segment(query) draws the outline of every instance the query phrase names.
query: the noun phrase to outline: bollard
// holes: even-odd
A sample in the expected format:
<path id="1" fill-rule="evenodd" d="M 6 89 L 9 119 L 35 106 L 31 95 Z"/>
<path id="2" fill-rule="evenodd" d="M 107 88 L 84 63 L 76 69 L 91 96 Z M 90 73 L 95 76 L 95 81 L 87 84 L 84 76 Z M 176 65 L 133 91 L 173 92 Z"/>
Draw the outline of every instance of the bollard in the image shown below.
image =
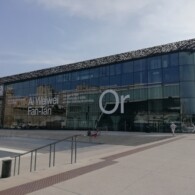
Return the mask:
<path id="1" fill-rule="evenodd" d="M 10 159 L 8 160 L 3 160 L 2 163 L 2 167 L 1 178 L 6 178 L 11 176 L 11 170 L 12 160 Z"/>

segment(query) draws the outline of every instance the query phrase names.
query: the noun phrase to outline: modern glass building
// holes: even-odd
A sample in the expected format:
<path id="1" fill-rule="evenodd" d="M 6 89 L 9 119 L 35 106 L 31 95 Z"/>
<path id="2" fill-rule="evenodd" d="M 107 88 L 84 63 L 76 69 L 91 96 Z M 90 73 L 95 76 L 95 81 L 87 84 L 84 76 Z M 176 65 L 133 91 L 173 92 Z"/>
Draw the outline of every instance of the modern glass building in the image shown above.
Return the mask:
<path id="1" fill-rule="evenodd" d="M 67 129 L 82 130 L 100 128 L 104 130 L 121 131 L 135 131 L 170 132 L 170 123 L 173 122 L 177 125 L 177 130 L 182 132 L 191 130 L 195 121 L 195 39 L 183 41 L 149 48 L 120 54 L 57 67 L 46 69 L 5 77 L 0 79 L 0 120 L 2 128 L 15 128 Z"/>

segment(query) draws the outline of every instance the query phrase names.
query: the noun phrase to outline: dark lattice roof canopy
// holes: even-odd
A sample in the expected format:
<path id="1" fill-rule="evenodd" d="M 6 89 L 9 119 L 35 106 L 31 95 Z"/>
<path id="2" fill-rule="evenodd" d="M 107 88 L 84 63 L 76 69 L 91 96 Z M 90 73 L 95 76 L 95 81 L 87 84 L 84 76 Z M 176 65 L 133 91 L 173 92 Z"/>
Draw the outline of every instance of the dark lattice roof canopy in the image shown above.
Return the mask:
<path id="1" fill-rule="evenodd" d="M 195 39 L 189 39 L 191 40 L 186 40 L 178 42 L 172 43 L 167 44 L 138 50 L 109 56 L 90 60 L 85 61 L 81 62 L 64 65 L 59 66 L 35 71 L 24 73 L 6 77 L 0 78 L 0 84 L 4 84 L 8 83 L 21 81 L 40 77 L 46 76 L 68 72 L 76 70 L 85 69 L 108 64 L 115 63 L 128 60 L 136 59 L 146 57 L 163 54 L 172 52 L 183 51 L 194 51 L 195 49 Z"/>

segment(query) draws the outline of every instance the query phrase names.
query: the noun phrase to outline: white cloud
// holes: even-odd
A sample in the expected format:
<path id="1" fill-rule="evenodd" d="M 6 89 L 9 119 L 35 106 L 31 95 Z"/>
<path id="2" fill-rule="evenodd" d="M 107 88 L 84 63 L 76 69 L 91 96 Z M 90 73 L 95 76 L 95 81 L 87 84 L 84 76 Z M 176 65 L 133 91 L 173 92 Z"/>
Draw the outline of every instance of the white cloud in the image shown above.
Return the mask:
<path id="1" fill-rule="evenodd" d="M 174 31 L 175 33 L 180 32 L 188 33 L 194 31 L 195 29 L 194 25 L 193 25 L 195 18 L 194 10 L 195 4 L 195 2 L 191 0 L 174 0 L 170 1 L 160 1 L 159 5 L 154 8 L 153 12 L 147 14 L 142 22 L 143 27 L 151 27 L 155 30 L 161 30 L 161 29 Z"/>
<path id="2" fill-rule="evenodd" d="M 34 0 L 40 5 L 45 7 L 48 9 L 55 9 L 63 11 L 70 14 L 72 16 L 84 17 L 90 19 L 95 21 L 93 22 L 101 21 L 105 22 L 109 29 L 113 29 L 121 33 L 122 29 L 125 35 L 132 34 L 130 35 L 140 36 L 138 40 L 143 37 L 145 40 L 149 35 L 151 39 L 156 37 L 169 37 L 170 41 L 171 41 L 170 37 L 175 36 L 175 40 L 179 39 L 183 37 L 189 38 L 194 36 L 195 30 L 195 26 L 193 25 L 195 20 L 195 16 L 194 12 L 195 2 L 194 0 L 158 0 L 160 1 L 152 0 L 86 0 Z M 107 28 L 103 25 L 102 23 L 102 28 Z M 116 27 L 121 28 L 117 30 Z"/>
<path id="3" fill-rule="evenodd" d="M 75 1 L 69 0 L 34 0 L 39 4 L 45 7 L 50 9 L 54 8 L 61 9 L 68 12 L 72 15 L 82 16 L 94 19 L 107 19 L 107 18 L 115 20 L 117 17 L 125 19 L 135 14 L 145 21 L 154 17 L 157 19 L 163 17 L 170 20 L 166 20 L 167 23 L 179 17 L 181 23 L 189 22 L 185 20 L 188 16 L 192 16 L 194 19 L 194 8 L 195 4 L 194 0 L 158 0 L 160 1 L 152 0 L 94 0 L 73 0 Z M 158 22 L 156 25 L 160 25 Z"/>
<path id="4" fill-rule="evenodd" d="M 22 50 L 22 54 L 13 52 L 5 54 L 4 56 L 0 54 L 0 64 L 15 64 L 27 67 L 38 67 L 42 68 L 79 61 L 120 53 L 166 43 L 195 37 L 195 28 L 194 24 L 195 18 L 195 14 L 194 10 L 195 4 L 194 0 L 136 0 L 63 0 L 22 0 L 29 3 L 35 3 L 46 11 L 48 15 L 52 12 L 53 21 L 50 22 L 53 29 L 53 37 L 59 37 L 52 44 L 48 44 L 48 46 L 40 45 L 39 49 L 31 49 L 30 51 Z M 70 20 L 69 28 L 72 30 L 67 31 L 67 26 L 62 22 L 66 20 Z M 77 34 L 73 31 L 75 25 L 79 25 L 76 29 Z M 47 35 L 48 29 L 45 29 L 45 35 Z M 82 18 L 82 24 L 78 23 L 81 22 L 80 18 Z M 6 52 L 4 48 L 1 50 Z"/>
<path id="5" fill-rule="evenodd" d="M 193 25 L 195 20 L 195 16 L 194 12 L 195 2 L 192 0 L 174 0 L 170 1 L 166 0 L 164 1 L 159 1 L 159 4 L 153 8 L 152 12 L 146 14 L 143 18 L 139 20 L 140 24 L 140 29 L 141 29 L 136 35 L 136 37 L 139 37 L 141 42 L 146 43 L 146 38 L 148 41 L 148 43 L 152 43 L 151 45 L 163 44 L 166 43 L 176 41 L 193 38 L 195 37 L 195 26 Z"/>
<path id="6" fill-rule="evenodd" d="M 140 11 L 146 7 L 156 2 L 155 0 L 135 0 L 137 1 L 131 0 L 73 0 L 75 1 L 69 0 L 34 0 L 39 4 L 45 6 L 45 7 L 50 9 L 55 8 L 59 8 L 64 10 L 73 15 L 85 17 L 92 19 L 99 19 L 106 20 L 111 19 L 115 20 L 116 18 L 123 19 L 132 14 L 136 13 Z"/>

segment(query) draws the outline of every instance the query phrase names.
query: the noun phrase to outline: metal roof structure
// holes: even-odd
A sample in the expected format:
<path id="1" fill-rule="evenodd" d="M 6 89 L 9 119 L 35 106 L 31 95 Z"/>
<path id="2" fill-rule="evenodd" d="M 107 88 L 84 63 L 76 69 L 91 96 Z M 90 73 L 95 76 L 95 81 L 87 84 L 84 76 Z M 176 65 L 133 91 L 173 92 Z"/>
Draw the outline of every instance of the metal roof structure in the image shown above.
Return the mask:
<path id="1" fill-rule="evenodd" d="M 181 51 L 194 51 L 195 49 L 195 39 L 189 39 L 191 40 L 186 40 L 167 44 L 138 50 L 109 56 L 99 58 L 80 62 L 57 66 L 57 67 L 50 68 L 19 74 L 0 78 L 0 84 L 4 84 L 9 83 L 22 81 L 47 76 L 54 75 L 67 72 L 78 70 L 95 67 L 124 61 L 142 58 L 157 55 L 164 54 L 172 52 Z"/>

